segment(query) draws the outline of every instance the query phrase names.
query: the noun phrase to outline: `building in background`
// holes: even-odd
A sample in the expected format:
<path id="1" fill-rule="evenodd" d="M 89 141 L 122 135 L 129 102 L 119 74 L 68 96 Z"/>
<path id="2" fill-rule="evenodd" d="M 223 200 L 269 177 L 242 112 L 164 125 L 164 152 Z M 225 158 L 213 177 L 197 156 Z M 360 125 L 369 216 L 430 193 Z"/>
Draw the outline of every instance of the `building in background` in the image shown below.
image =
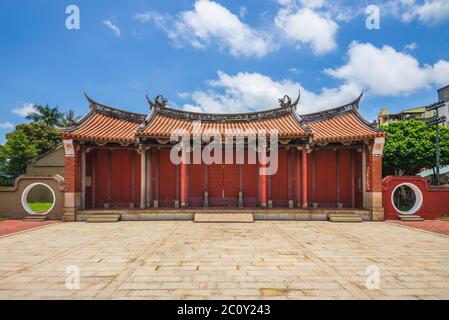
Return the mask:
<path id="1" fill-rule="evenodd" d="M 424 170 L 417 175 L 420 176 L 425 179 L 426 179 L 430 186 L 435 184 L 435 173 L 433 169 L 426 169 L 428 170 Z M 440 168 L 440 183 L 444 185 L 445 185 L 449 184 L 449 166 L 444 166 Z"/>
<path id="2" fill-rule="evenodd" d="M 378 127 L 387 123 L 395 121 L 404 120 L 424 120 L 431 115 L 427 111 L 426 113 L 425 107 L 418 107 L 404 110 L 397 113 L 389 113 L 389 108 L 382 108 L 378 114 L 377 121 L 377 125 Z"/>
<path id="3" fill-rule="evenodd" d="M 422 120 L 424 121 L 434 116 L 434 112 L 426 111 L 425 106 L 421 107 L 418 107 L 406 109 L 396 113 L 390 113 L 388 108 L 382 108 L 378 114 L 376 123 L 378 127 L 379 127 L 390 122 L 402 120 Z M 443 106 L 439 108 L 439 116 L 446 116 L 447 121 L 441 125 L 449 127 L 449 85 L 442 88 L 438 89 L 438 102 L 446 102 Z"/>

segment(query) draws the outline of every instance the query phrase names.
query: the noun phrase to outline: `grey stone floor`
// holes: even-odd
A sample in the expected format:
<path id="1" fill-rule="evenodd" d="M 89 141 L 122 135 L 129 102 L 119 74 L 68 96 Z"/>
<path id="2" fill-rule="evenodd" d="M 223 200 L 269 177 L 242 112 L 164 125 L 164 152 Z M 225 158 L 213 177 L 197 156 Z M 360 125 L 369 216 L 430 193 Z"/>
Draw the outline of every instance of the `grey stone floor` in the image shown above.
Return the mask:
<path id="1" fill-rule="evenodd" d="M 299 299 L 449 299 L 449 238 L 385 223 L 333 224 L 328 222 L 268 221 L 245 224 L 199 224 L 181 222 L 123 222 L 110 224 L 64 223 L 20 234 L 0 238 L 0 299 Z M 80 289 L 73 289 L 78 269 Z"/>

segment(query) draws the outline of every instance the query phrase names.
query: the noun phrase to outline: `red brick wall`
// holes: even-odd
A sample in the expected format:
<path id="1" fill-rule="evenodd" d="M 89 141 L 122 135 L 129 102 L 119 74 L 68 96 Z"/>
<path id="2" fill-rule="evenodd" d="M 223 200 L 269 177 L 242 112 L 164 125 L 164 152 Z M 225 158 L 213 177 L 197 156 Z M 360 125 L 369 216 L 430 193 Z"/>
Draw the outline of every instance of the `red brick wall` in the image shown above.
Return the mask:
<path id="1" fill-rule="evenodd" d="M 382 157 L 380 156 L 371 156 L 370 163 L 370 186 L 371 192 L 382 192 Z"/>
<path id="2" fill-rule="evenodd" d="M 81 182 L 80 159 L 80 152 L 75 150 L 75 157 L 65 157 L 65 192 L 80 192 L 81 188 Z"/>
<path id="3" fill-rule="evenodd" d="M 445 186 L 439 187 L 429 186 L 426 180 L 420 177 L 412 176 L 389 176 L 383 179 L 383 204 L 385 211 L 385 219 L 397 219 L 399 214 L 395 209 L 391 201 L 391 195 L 396 187 L 397 186 L 403 183 L 413 183 L 419 188 L 423 196 L 423 202 L 422 207 L 418 210 L 416 214 L 421 216 L 426 219 L 436 219 L 445 214 L 449 214 L 449 187 Z"/>
<path id="4" fill-rule="evenodd" d="M 75 192 L 76 168 L 76 158 L 74 157 L 65 157 L 65 192 Z"/>

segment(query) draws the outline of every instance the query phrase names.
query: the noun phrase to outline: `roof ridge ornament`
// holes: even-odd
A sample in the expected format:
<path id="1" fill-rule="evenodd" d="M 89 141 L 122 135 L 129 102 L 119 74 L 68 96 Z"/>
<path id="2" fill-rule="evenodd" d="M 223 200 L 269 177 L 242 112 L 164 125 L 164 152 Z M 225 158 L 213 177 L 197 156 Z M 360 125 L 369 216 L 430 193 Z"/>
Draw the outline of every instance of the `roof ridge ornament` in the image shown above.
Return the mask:
<path id="1" fill-rule="evenodd" d="M 293 107 L 295 110 L 300 100 L 301 92 L 299 88 L 297 98 L 293 103 L 292 100 L 289 95 L 284 95 L 283 98 L 279 99 L 278 100 L 279 103 L 281 108 L 286 108 Z"/>
<path id="2" fill-rule="evenodd" d="M 154 103 L 149 97 L 147 93 L 146 98 L 147 100 L 150 105 L 151 108 L 160 107 L 158 108 L 163 108 L 167 107 L 168 103 L 168 99 L 163 96 L 164 95 L 157 95 L 154 100 Z"/>
<path id="3" fill-rule="evenodd" d="M 292 105 L 292 101 L 290 97 L 288 95 L 284 95 L 283 98 L 279 99 L 278 100 L 279 103 L 282 108 L 287 108 L 291 106 Z"/>

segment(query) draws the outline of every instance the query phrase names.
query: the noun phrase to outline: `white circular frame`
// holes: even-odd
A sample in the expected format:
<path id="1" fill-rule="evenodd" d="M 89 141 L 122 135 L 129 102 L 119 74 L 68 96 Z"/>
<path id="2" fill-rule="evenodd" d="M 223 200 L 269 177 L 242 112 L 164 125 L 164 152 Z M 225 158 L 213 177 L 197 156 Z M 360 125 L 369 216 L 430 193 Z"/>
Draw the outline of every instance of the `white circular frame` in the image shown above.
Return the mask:
<path id="1" fill-rule="evenodd" d="M 52 211 L 56 203 L 56 198 L 55 193 L 52 188 L 48 185 L 44 183 L 38 182 L 34 183 L 33 183 L 26 187 L 22 194 L 21 200 L 22 204 L 22 206 L 27 213 L 31 215 L 46 215 Z M 43 213 L 39 213 L 35 212 L 29 208 L 28 204 L 27 199 L 29 193 L 35 186 L 39 186 L 39 185 L 43 186 L 50 190 L 52 194 L 53 198 L 53 202 L 51 208 L 45 212 Z"/>
<path id="2" fill-rule="evenodd" d="M 391 194 L 391 202 L 393 207 L 398 213 L 406 215 L 410 215 L 414 214 L 421 209 L 421 208 L 423 204 L 423 198 L 422 193 L 418 186 L 412 183 L 402 183 L 396 186 Z M 407 186 L 408 187 L 415 193 L 416 199 L 414 206 L 408 211 L 400 211 L 396 206 L 394 202 L 394 195 L 397 189 L 403 186 Z"/>

